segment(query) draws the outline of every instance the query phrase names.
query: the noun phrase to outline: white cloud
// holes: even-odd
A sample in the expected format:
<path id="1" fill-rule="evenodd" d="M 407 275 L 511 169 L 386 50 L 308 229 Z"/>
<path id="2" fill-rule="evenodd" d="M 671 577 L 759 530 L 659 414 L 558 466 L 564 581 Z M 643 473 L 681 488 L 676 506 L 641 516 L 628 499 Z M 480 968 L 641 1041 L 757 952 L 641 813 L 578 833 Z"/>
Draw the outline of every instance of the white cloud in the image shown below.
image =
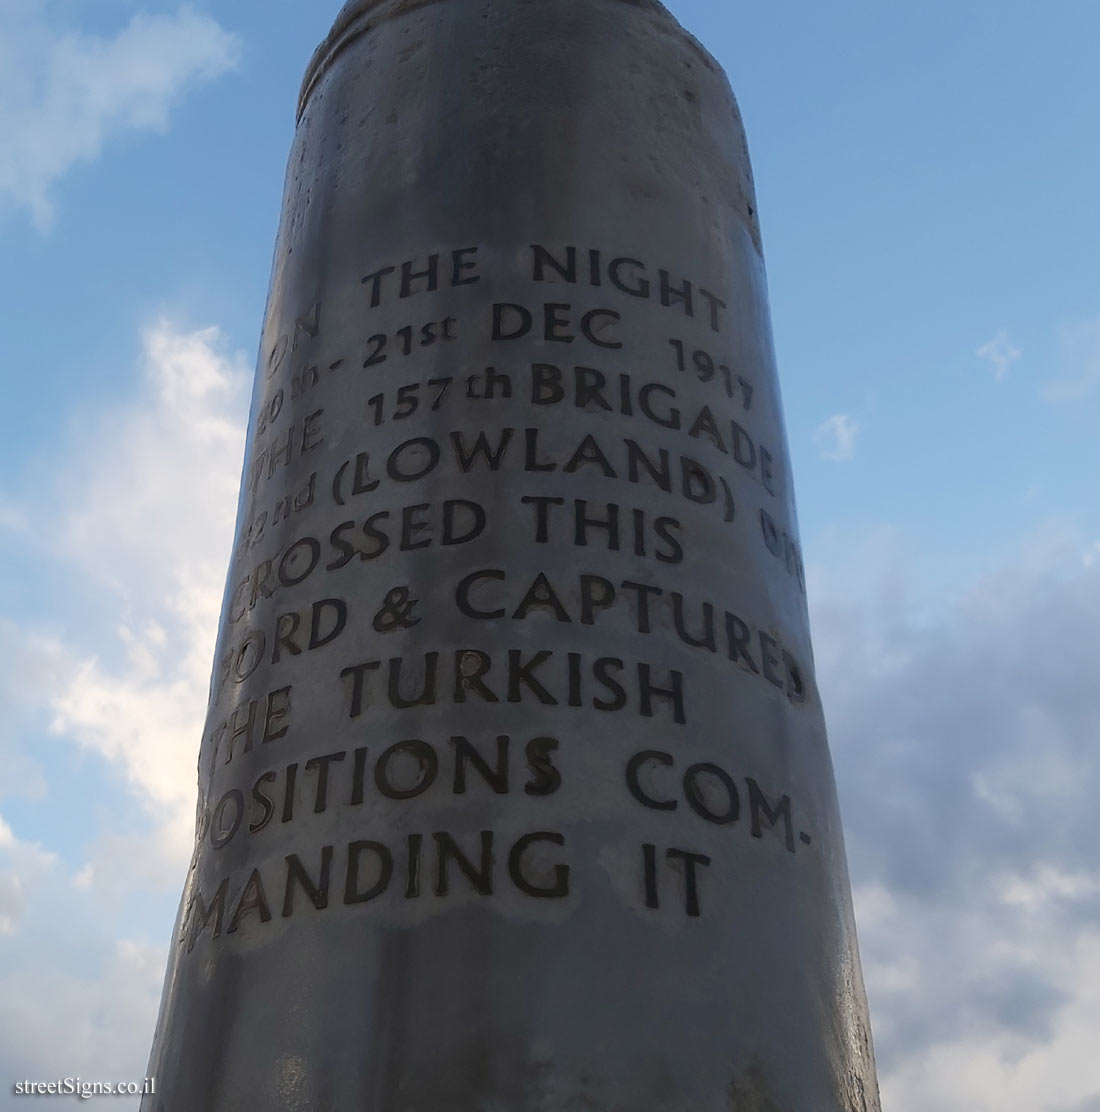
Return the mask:
<path id="1" fill-rule="evenodd" d="M 1001 329 L 994 338 L 985 343 L 977 349 L 976 355 L 990 364 L 993 370 L 994 377 L 998 382 L 1005 378 L 1013 364 L 1021 358 L 1022 353 L 1011 341 L 1005 329 Z"/>
<path id="2" fill-rule="evenodd" d="M 0 815 L 0 935 L 15 935 L 25 914 L 30 890 L 40 875 L 55 868 L 56 857 L 39 846 L 19 841 L 9 826 Z"/>
<path id="3" fill-rule="evenodd" d="M 28 210 L 38 228 L 47 228 L 53 219 L 52 188 L 75 164 L 95 159 L 112 136 L 127 131 L 164 131 L 171 110 L 189 89 L 219 76 L 236 66 L 239 41 L 210 18 L 185 5 L 174 14 L 135 14 L 127 26 L 112 37 L 92 36 L 71 28 L 57 29 L 51 20 L 48 0 L 7 0 L 0 10 L 0 198 Z"/>
<path id="4" fill-rule="evenodd" d="M 48 634 L 0 617 L 0 696 L 7 712 L 0 726 L 0 770 L 36 771 L 43 789 L 41 847 L 0 819 L 0 1024 L 0 1077 L 114 1074 L 141 1078 L 155 1019 L 166 953 L 167 932 L 152 945 L 131 913 L 160 921 L 182 885 L 193 840 L 197 750 L 202 731 L 215 634 L 232 534 L 244 439 L 246 388 L 251 376 L 243 356 L 229 354 L 217 329 L 183 333 L 162 321 L 145 333 L 143 381 L 127 405 L 83 417 L 80 436 L 58 446 L 54 492 L 28 491 L 17 507 L 29 522 L 25 544 L 40 540 L 41 573 L 57 609 Z M 65 830 L 65 794 L 50 796 L 52 769 L 90 760 L 119 773 L 127 786 L 97 799 L 103 817 L 99 829 Z M 88 594 L 119 615 L 113 628 L 90 630 L 81 623 L 79 601 Z M 44 740 L 26 726 L 38 715 Z"/>
<path id="5" fill-rule="evenodd" d="M 68 1075 L 119 1080 L 142 1077 L 159 994 L 166 949 L 115 937 L 121 927 L 92 893 L 74 890 L 56 856 L 35 845 L 19 841 L 0 819 L 0 983 L 0 1068 L 6 1085 L 23 1078 L 51 1078 Z M 119 1107 L 132 1107 L 131 1102 L 119 1101 Z"/>
<path id="6" fill-rule="evenodd" d="M 73 665 L 53 701 L 55 729 L 121 767 L 145 804 L 164 819 L 176 853 L 188 851 L 194 821 L 195 759 L 204 716 L 213 650 L 235 516 L 243 445 L 244 386 L 250 376 L 243 357 L 226 355 L 217 329 L 181 334 L 163 321 L 145 333 L 145 394 L 135 405 L 94 420 L 69 465 L 83 475 L 79 497 L 62 508 L 65 554 L 83 574 L 114 594 L 122 620 L 117 636 L 125 658 L 119 666 L 89 656 Z"/>
<path id="7" fill-rule="evenodd" d="M 913 589 L 898 586 L 906 571 L 879 546 L 880 566 L 855 551 L 862 587 L 853 588 L 850 568 L 837 570 L 844 587 L 829 589 L 838 579 L 820 568 L 815 573 L 814 644 L 841 794 L 884 1099 L 895 1112 L 1075 1112 L 1098 1092 L 1094 1056 L 1085 1050 L 1100 1027 L 1100 871 L 1094 848 L 1094 800 L 1100 792 L 1100 713 L 1092 677 L 1100 670 L 1100 567 L 1084 566 L 1085 544 L 1054 523 L 1062 543 L 1024 545 L 1020 555 L 955 598 L 939 605 L 898 605 Z"/>
<path id="8" fill-rule="evenodd" d="M 837 462 L 850 461 L 854 456 L 859 426 L 850 416 L 839 414 L 830 417 L 819 426 L 814 436 L 814 443 L 818 448 L 822 459 Z"/>

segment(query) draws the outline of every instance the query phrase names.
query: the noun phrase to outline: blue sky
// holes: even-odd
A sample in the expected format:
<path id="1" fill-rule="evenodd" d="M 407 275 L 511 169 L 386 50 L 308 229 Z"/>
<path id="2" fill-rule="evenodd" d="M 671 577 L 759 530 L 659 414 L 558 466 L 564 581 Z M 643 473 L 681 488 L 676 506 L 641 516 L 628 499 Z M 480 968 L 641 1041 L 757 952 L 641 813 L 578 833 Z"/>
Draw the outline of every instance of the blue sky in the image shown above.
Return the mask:
<path id="1" fill-rule="evenodd" d="M 756 176 L 821 681 L 839 779 L 886 1107 L 901 1112 L 1099 1112 L 1100 866 L 1091 816 L 1099 790 L 1100 503 L 1095 495 L 1100 417 L 1100 151 L 1098 147 L 1100 7 L 1089 0 L 733 4 L 675 0 L 668 6 L 726 67 L 744 114 Z M 249 388 L 301 72 L 339 5 L 247 0 L 0 0 L 0 363 L 6 409 L 0 464 L 0 984 L 0 1109 L 9 1101 L 6 1078 L 142 1076 L 193 822 L 194 765 L 235 504 Z"/>

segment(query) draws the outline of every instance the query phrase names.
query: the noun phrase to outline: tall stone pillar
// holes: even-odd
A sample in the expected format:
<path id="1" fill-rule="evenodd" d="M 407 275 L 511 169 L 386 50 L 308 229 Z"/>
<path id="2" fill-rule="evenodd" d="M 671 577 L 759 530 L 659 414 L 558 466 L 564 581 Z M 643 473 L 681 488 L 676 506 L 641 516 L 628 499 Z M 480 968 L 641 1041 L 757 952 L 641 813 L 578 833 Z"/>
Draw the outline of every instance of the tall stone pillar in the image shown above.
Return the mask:
<path id="1" fill-rule="evenodd" d="M 153 1055 L 157 1089 L 145 1112 L 638 1112 L 868 1112 L 879 1107 L 836 797 L 808 632 L 805 584 L 768 314 L 756 199 L 739 114 L 721 69 L 655 0 L 353 0 L 311 62 L 304 84 L 258 366 L 238 521 L 200 758 L 197 842 L 178 920 Z"/>

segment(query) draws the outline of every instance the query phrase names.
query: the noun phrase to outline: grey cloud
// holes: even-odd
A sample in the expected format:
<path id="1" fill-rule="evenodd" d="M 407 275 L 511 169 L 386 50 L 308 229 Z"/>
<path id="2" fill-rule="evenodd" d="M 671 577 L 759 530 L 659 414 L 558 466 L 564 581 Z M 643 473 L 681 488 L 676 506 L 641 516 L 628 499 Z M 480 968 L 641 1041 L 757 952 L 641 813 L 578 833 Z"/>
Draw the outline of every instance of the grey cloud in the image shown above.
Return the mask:
<path id="1" fill-rule="evenodd" d="M 6 0 L 0 8 L 0 121 L 5 141 L 5 158 L 0 166 L 0 207 L 10 204 L 29 210 L 37 226 L 47 228 L 52 220 L 51 188 L 75 165 L 97 158 L 108 140 L 124 132 L 165 130 L 172 109 L 192 87 L 206 83 L 236 66 L 241 42 L 209 17 L 184 6 L 174 15 L 139 12 L 110 38 L 88 34 L 75 27 L 55 31 L 44 3 Z"/>
<path id="2" fill-rule="evenodd" d="M 1074 988 L 1068 962 L 1076 938 L 1095 925 L 1100 889 L 1094 833 L 1095 800 L 1100 796 L 1100 709 L 1096 679 L 1100 674 L 1100 569 L 1072 563 L 1021 564 L 989 577 L 934 619 L 908 619 L 903 609 L 872 595 L 820 591 L 826 598 L 812 609 L 815 647 L 836 767 L 856 892 L 887 894 L 887 911 L 869 914 L 860 928 L 880 1064 L 887 1075 L 936 1045 L 991 1034 L 1035 1047 L 1049 1040 Z M 897 569 L 883 569 L 894 583 Z"/>
<path id="3" fill-rule="evenodd" d="M 1011 970 L 977 987 L 971 1004 L 979 1016 L 988 1019 L 1011 1034 L 1021 1036 L 1031 1042 L 1046 1043 L 1052 1036 L 1053 1022 L 1058 1012 L 1071 998 L 1068 992 L 1053 986 L 1034 973 L 1020 970 Z"/>
<path id="4" fill-rule="evenodd" d="M 0 873 L 0 935 L 6 934 L 14 930 L 15 925 L 22 916 L 26 904 L 19 884 L 14 876 Z"/>

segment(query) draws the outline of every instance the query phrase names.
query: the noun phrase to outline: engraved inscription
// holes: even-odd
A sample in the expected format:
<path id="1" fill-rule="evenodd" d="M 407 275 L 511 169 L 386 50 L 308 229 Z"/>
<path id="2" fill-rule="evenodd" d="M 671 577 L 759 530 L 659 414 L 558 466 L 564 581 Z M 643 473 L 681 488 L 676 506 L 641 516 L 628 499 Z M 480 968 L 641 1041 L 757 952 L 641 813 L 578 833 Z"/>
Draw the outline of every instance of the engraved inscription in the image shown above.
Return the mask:
<path id="1" fill-rule="evenodd" d="M 204 863 L 184 915 L 181 938 L 186 952 L 304 915 L 374 913 L 400 923 L 401 907 L 470 899 L 547 905 L 583 899 L 594 880 L 569 833 L 576 818 L 597 804 L 650 831 L 615 858 L 618 890 L 639 913 L 705 920 L 736 853 L 778 851 L 783 859 L 814 850 L 814 839 L 778 768 L 745 767 L 734 744 L 705 727 L 717 699 L 735 737 L 761 721 L 756 705 L 771 715 L 805 715 L 815 696 L 805 645 L 773 622 L 739 577 L 703 572 L 727 548 L 803 599 L 806 575 L 791 513 L 781 428 L 754 383 L 770 376 L 747 357 L 727 295 L 640 252 L 530 241 L 508 253 L 482 246 L 438 247 L 366 266 L 356 280 L 357 319 L 334 329 L 326 302 L 309 304 L 282 328 L 267 353 L 213 686 L 211 719 L 204 737 L 196 863 Z M 486 732 L 484 718 L 521 712 L 538 731 L 518 737 L 513 718 Z M 362 815 L 362 829 L 332 837 L 334 815 Z M 395 806 L 416 817 L 396 833 L 383 817 Z M 293 833 L 292 853 L 269 849 L 280 830 Z M 444 736 L 427 727 L 444 719 L 454 731 Z M 606 722 L 635 724 L 609 734 Z"/>

